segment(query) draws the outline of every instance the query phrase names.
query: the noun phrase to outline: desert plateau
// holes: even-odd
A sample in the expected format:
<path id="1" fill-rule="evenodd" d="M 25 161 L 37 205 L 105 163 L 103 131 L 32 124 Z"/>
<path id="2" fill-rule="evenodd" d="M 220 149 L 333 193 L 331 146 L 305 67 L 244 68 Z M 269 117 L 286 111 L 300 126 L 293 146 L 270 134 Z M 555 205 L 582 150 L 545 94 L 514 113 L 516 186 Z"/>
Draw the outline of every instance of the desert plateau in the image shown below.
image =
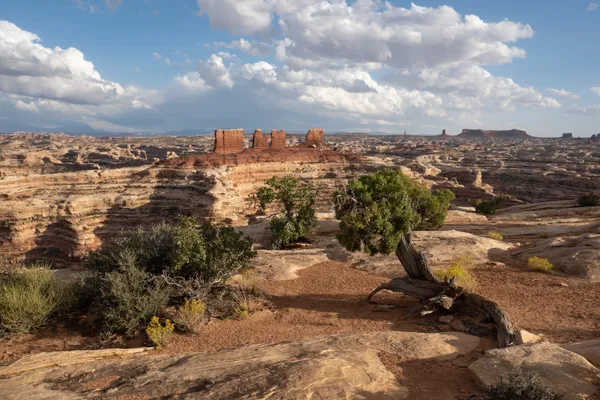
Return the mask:
<path id="1" fill-rule="evenodd" d="M 407 0 L 1 0 L 0 5 L 0 400 L 600 400 L 600 0 L 545 1 Z"/>

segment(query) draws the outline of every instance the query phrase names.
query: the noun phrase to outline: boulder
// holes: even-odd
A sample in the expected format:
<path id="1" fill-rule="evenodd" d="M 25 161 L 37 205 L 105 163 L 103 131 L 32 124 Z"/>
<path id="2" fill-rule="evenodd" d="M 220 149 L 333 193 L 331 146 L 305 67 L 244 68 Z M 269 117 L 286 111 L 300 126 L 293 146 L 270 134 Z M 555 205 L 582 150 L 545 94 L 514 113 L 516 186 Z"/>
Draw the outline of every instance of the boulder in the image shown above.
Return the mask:
<path id="1" fill-rule="evenodd" d="M 469 353 L 479 346 L 479 338 L 460 333 L 434 334 L 399 332 L 376 332 L 363 334 L 338 335 L 292 342 L 247 346 L 242 348 L 201 353 L 175 354 L 156 353 L 150 354 L 130 354 L 131 350 L 115 350 L 112 354 L 105 351 L 79 351 L 48 353 L 28 356 L 6 367 L 0 367 L 0 392 L 4 400 L 71 399 L 98 398 L 173 398 L 218 399 L 242 398 L 303 399 L 311 398 L 330 399 L 350 398 L 409 399 L 409 388 L 402 385 L 380 360 L 378 353 L 387 352 L 401 356 L 410 366 L 410 361 L 433 358 L 451 359 L 459 355 Z"/>
<path id="2" fill-rule="evenodd" d="M 492 386 L 498 384 L 503 376 L 519 369 L 525 372 L 532 372 L 537 374 L 551 387 L 558 392 L 564 393 L 564 400 L 581 399 L 586 399 L 597 392 L 598 387 L 595 383 L 600 377 L 600 371 L 583 357 L 577 354 L 550 343 L 545 342 L 536 344 L 516 346 L 502 349 L 489 350 L 484 357 L 471 364 L 468 368 L 477 383 L 483 386 Z"/>
<path id="3" fill-rule="evenodd" d="M 560 270 L 570 275 L 574 275 L 583 277 L 592 281 L 596 281 L 600 280 L 600 234 L 594 234 L 590 233 L 577 236 L 556 237 L 541 241 L 532 246 L 518 249 L 511 254 L 521 261 L 526 262 L 531 257 L 535 256 L 548 258 L 555 268 Z"/>
<path id="4" fill-rule="evenodd" d="M 583 342 L 575 343 L 563 346 L 566 349 L 582 356 L 588 360 L 591 363 L 597 367 L 600 367 L 600 340 L 592 340 Z"/>
<path id="5" fill-rule="evenodd" d="M 522 329 L 515 332 L 515 344 L 519 345 L 526 344 L 536 343 L 541 341 L 542 339 L 540 336 L 536 335 L 525 330 L 522 330 Z"/>

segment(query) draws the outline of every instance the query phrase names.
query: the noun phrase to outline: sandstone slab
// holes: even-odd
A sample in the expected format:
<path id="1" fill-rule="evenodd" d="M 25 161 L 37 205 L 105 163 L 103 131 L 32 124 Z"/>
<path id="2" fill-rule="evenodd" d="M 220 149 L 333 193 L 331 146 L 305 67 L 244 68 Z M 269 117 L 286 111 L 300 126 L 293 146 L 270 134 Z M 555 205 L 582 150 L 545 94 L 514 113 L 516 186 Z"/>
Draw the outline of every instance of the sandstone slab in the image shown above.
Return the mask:
<path id="1" fill-rule="evenodd" d="M 105 353 L 83 352 L 77 351 L 36 355 L 34 362 L 28 357 L 0 369 L 0 392 L 5 400 L 117 398 L 246 399 L 266 398 L 281 399 L 304 399 L 311 398 L 334 399 L 346 398 L 361 399 L 409 399 L 409 390 L 398 382 L 393 373 L 387 370 L 378 357 L 378 352 L 390 352 L 401 356 L 406 361 L 434 358 L 450 358 L 473 351 L 479 344 L 479 338 L 459 333 L 445 334 L 433 334 L 398 332 L 377 332 L 365 334 L 338 335 L 293 342 L 249 346 L 239 349 L 177 355 L 169 354 L 118 354 L 108 359 Z"/>
<path id="2" fill-rule="evenodd" d="M 592 340 L 583 342 L 575 343 L 563 346 L 566 349 L 582 356 L 588 360 L 591 363 L 597 367 L 600 367 L 600 340 Z"/>
<path id="3" fill-rule="evenodd" d="M 583 357 L 577 354 L 550 343 L 539 343 L 535 344 L 516 346 L 503 349 L 497 349 L 488 351 L 485 356 L 472 364 L 468 367 L 475 380 L 483 386 L 497 385 L 502 377 L 520 368 L 523 372 L 533 372 L 540 375 L 548 385 L 564 395 L 564 400 L 575 399 L 586 399 L 595 394 L 598 388 L 596 383 L 600 377 L 600 371 L 596 368 Z"/>

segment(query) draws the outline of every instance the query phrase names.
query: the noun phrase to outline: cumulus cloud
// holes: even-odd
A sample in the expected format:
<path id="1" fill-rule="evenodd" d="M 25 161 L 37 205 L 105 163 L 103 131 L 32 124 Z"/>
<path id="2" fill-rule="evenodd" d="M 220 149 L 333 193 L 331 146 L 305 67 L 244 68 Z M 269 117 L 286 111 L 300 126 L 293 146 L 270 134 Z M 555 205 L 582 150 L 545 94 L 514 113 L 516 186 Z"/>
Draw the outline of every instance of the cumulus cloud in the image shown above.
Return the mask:
<path id="1" fill-rule="evenodd" d="M 17 110 L 32 112 L 46 117 L 51 113 L 57 113 L 72 119 L 94 116 L 97 120 L 112 114 L 121 114 L 136 110 L 146 110 L 161 101 L 161 95 L 155 91 L 138 88 L 134 86 L 123 86 L 119 83 L 103 79 L 92 63 L 86 59 L 81 51 L 75 48 L 63 49 L 59 47 L 48 48 L 40 44 L 40 39 L 36 34 L 26 31 L 7 21 L 0 21 L 0 92 L 12 100 L 14 106 Z"/>
<path id="2" fill-rule="evenodd" d="M 591 92 L 600 96 L 600 87 L 591 87 L 590 90 Z"/>
<path id="3" fill-rule="evenodd" d="M 474 15 L 463 16 L 450 6 L 424 7 L 413 4 L 408 9 L 387 4 L 382 7 L 378 1 L 360 0 L 350 6 L 345 0 L 252 0 L 241 2 L 234 0 L 198 0 L 199 7 L 215 26 L 237 33 L 253 34 L 263 32 L 270 28 L 275 17 L 285 39 L 279 42 L 278 57 L 290 66 L 301 68 L 308 67 L 301 61 L 325 63 L 329 61 L 364 63 L 368 62 L 383 63 L 396 68 L 411 67 L 433 67 L 457 61 L 468 61 L 480 64 L 503 64 L 526 55 L 525 50 L 509 45 L 519 39 L 533 37 L 534 30 L 528 25 L 505 20 L 498 22 L 486 22 Z"/>
<path id="4" fill-rule="evenodd" d="M 447 106 L 461 109 L 494 108 L 506 111 L 512 111 L 517 107 L 540 108 L 557 108 L 561 106 L 559 102 L 552 98 L 544 96 L 533 87 L 525 87 L 516 83 L 510 78 L 494 76 L 481 66 L 458 63 L 440 68 L 412 70 L 402 70 L 385 76 L 386 80 L 399 86 L 431 91 L 445 96 Z"/>
<path id="5" fill-rule="evenodd" d="M 593 2 L 590 2 L 586 8 L 586 12 L 590 12 L 596 10 L 598 8 L 598 4 Z"/>
<path id="6" fill-rule="evenodd" d="M 545 90 L 557 96 L 569 99 L 576 100 L 580 99 L 580 96 L 577 95 L 571 92 L 561 89 L 549 88 Z"/>

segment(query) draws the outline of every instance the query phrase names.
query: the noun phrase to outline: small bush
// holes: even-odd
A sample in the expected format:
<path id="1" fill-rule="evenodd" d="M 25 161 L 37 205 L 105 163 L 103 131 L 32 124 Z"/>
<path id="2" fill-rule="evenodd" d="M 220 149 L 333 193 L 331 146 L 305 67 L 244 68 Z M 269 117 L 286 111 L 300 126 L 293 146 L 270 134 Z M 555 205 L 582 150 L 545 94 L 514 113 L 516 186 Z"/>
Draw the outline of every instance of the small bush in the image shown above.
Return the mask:
<path id="1" fill-rule="evenodd" d="M 492 239 L 500 241 L 503 241 L 504 238 L 503 235 L 498 232 L 493 231 L 489 231 L 491 232 L 488 232 L 488 236 Z"/>
<path id="2" fill-rule="evenodd" d="M 264 278 L 255 271 L 251 269 L 247 269 L 237 276 L 236 283 L 245 293 L 252 294 L 260 293 L 260 289 L 258 287 L 260 283 Z"/>
<path id="3" fill-rule="evenodd" d="M 140 326 L 146 324 L 149 319 L 168 303 L 170 296 L 170 289 L 163 281 L 150 275 L 133 265 L 125 266 L 120 270 L 102 274 L 91 275 L 86 282 L 88 286 L 96 286 L 98 294 L 92 309 L 99 314 L 103 321 L 106 332 L 121 332 L 129 336 L 135 335 L 139 330 Z"/>
<path id="4" fill-rule="evenodd" d="M 21 271 L 12 272 L 0 278 L 0 330 L 9 333 L 22 333 L 34 331 L 41 327 L 56 313 L 70 303 L 71 296 L 68 288 L 56 279 L 53 273 L 46 269 L 29 269 Z"/>
<path id="5" fill-rule="evenodd" d="M 599 206 L 600 204 L 600 196 L 589 193 L 590 194 L 582 195 L 578 200 L 578 205 L 581 207 L 592 207 Z"/>
<path id="6" fill-rule="evenodd" d="M 281 210 L 281 214 L 272 218 L 269 226 L 273 236 L 273 248 L 278 249 L 284 248 L 292 244 L 307 240 L 317 227 L 317 220 L 314 207 L 317 199 L 317 187 L 308 182 L 302 182 L 297 178 L 290 176 L 286 176 L 281 178 L 273 177 L 267 180 L 264 186 L 257 191 L 255 198 L 259 204 L 259 210 L 264 213 L 269 205 L 274 204 L 277 209 Z"/>
<path id="7" fill-rule="evenodd" d="M 474 263 L 473 259 L 465 256 L 466 257 L 459 257 L 453 260 L 450 266 L 444 269 L 434 271 L 434 275 L 437 279 L 442 280 L 447 277 L 449 279 L 453 277 L 456 279 L 456 284 L 464 289 L 468 291 L 473 291 L 477 286 L 476 278 L 468 270 L 473 267 Z"/>
<path id="8" fill-rule="evenodd" d="M 563 398 L 562 394 L 556 392 L 546 385 L 539 375 L 532 373 L 524 373 L 519 370 L 510 374 L 506 377 L 502 377 L 500 383 L 495 386 L 484 389 L 484 400 L 559 400 Z"/>
<path id="9" fill-rule="evenodd" d="M 506 197 L 504 196 L 497 196 L 490 200 L 478 199 L 470 202 L 472 206 L 474 206 L 476 212 L 480 214 L 486 215 L 490 215 L 496 213 L 500 207 L 505 203 Z"/>
<path id="10" fill-rule="evenodd" d="M 193 333 L 198 333 L 200 329 L 200 325 L 207 308 L 203 302 L 195 299 L 187 299 L 182 306 L 178 307 L 174 321 L 178 325 L 182 327 L 186 332 Z"/>
<path id="11" fill-rule="evenodd" d="M 174 330 L 174 325 L 171 321 L 167 319 L 164 326 L 159 322 L 159 317 L 153 316 L 151 320 L 146 329 L 146 333 L 149 340 L 157 349 L 165 348 L 171 341 Z"/>
<path id="12" fill-rule="evenodd" d="M 553 265 L 547 258 L 543 258 L 535 256 L 528 259 L 528 266 L 532 269 L 536 271 L 543 272 L 547 272 L 553 269 Z"/>
<path id="13" fill-rule="evenodd" d="M 117 270 L 124 265 L 132 265 L 152 275 L 165 275 L 187 279 L 198 279 L 207 285 L 222 284 L 241 269 L 247 267 L 249 260 L 257 254 L 252 249 L 252 240 L 231 227 L 215 225 L 208 222 L 199 226 L 194 218 L 180 217 L 176 223 L 160 223 L 148 228 L 139 228 L 121 233 L 103 245 L 99 250 L 90 253 L 87 263 L 87 269 L 104 273 Z"/>
<path id="14" fill-rule="evenodd" d="M 249 312 L 250 312 L 248 303 L 245 301 L 241 302 L 240 301 L 239 307 L 235 308 L 234 312 L 236 319 L 242 319 L 246 318 L 249 314 Z"/>

